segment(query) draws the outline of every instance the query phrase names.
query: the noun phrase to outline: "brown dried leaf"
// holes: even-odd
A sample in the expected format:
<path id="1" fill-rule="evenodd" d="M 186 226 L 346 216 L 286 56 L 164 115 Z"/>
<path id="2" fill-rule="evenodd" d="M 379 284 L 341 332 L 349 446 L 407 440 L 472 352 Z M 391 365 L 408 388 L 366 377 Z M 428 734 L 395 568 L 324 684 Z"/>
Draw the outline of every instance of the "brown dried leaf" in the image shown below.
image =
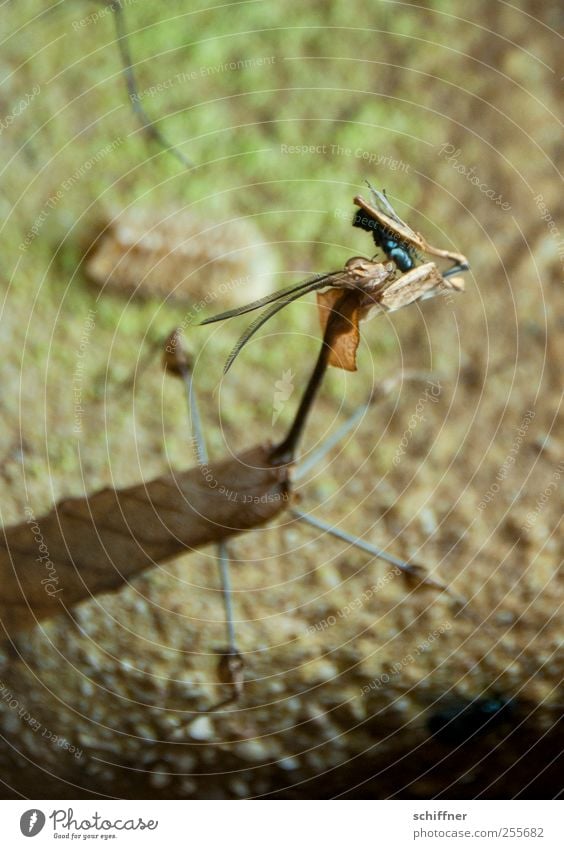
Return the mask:
<path id="1" fill-rule="evenodd" d="M 320 322 L 323 333 L 325 333 L 329 319 L 332 315 L 331 335 L 325 341 L 330 347 L 328 364 L 349 371 L 357 371 L 356 354 L 360 340 L 358 313 L 358 295 L 341 289 L 329 289 L 327 292 L 317 292 L 317 300 Z M 343 303 L 336 314 L 333 309 L 339 302 Z"/>
<path id="2" fill-rule="evenodd" d="M 464 291 L 464 282 L 461 277 L 443 278 L 433 261 L 418 266 L 382 287 L 381 291 L 374 296 L 372 304 L 367 302 L 361 316 L 361 321 L 366 321 L 382 311 L 390 312 L 395 311 L 421 300 L 425 300 L 435 297 L 448 291 Z"/>
<path id="3" fill-rule="evenodd" d="M 133 577 L 158 563 L 212 542 L 221 540 L 258 526 L 271 519 L 288 506 L 288 470 L 284 467 L 273 467 L 269 460 L 270 446 L 256 446 L 237 457 L 171 474 L 120 490 L 106 489 L 84 498 L 69 499 L 58 503 L 48 514 L 36 519 L 30 511 L 26 521 L 4 529 L 0 547 L 0 583 L 2 587 L 0 618 L 6 631 L 11 634 L 34 625 L 37 620 L 51 617 L 96 594 L 117 589 Z"/>
<path id="4" fill-rule="evenodd" d="M 396 311 L 417 301 L 434 297 L 448 290 L 459 291 L 464 290 L 464 283 L 460 277 L 443 278 L 433 261 L 421 265 L 396 278 L 387 279 L 384 275 L 381 283 L 378 278 L 367 275 L 365 283 L 359 282 L 358 289 L 354 290 L 333 287 L 317 294 L 318 311 L 322 333 L 326 332 L 331 317 L 331 324 L 329 336 L 325 341 L 331 346 L 329 361 L 330 365 L 350 371 L 356 371 L 356 354 L 360 340 L 359 325 L 360 321 L 366 321 L 383 312 Z M 385 269 L 384 265 L 373 264 L 375 269 Z"/>
<path id="5" fill-rule="evenodd" d="M 137 205 L 120 213 L 110 220 L 85 261 L 85 271 L 90 280 L 99 286 L 128 296 L 170 298 L 192 303 L 202 301 L 201 308 L 216 300 L 220 303 L 236 305 L 266 295 L 271 291 L 274 263 L 271 251 L 252 224 L 245 221 L 229 221 L 216 226 L 186 210 Z"/>

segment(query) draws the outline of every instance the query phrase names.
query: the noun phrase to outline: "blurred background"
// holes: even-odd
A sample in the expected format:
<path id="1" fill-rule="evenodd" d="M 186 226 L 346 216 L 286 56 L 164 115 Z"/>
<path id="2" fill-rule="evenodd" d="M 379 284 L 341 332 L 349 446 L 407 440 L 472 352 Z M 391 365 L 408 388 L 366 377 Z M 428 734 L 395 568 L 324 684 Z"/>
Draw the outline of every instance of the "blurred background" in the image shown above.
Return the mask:
<path id="1" fill-rule="evenodd" d="M 0 678 L 18 704 L 81 752 L 79 758 L 30 729 L 4 699 L 0 704 L 4 793 L 58 798 L 94 795 L 179 798 L 361 795 L 410 798 L 537 795 L 550 799 L 559 789 L 552 759 L 561 746 L 561 518 L 564 223 L 561 178 L 562 6 L 556 2 L 398 3 L 312 2 L 291 7 L 265 0 L 220 4 L 121 0 L 138 88 L 137 102 L 190 165 L 186 167 L 140 127 L 126 89 L 111 6 L 83 0 L 47 4 L 22 0 L 5 7 L 7 32 L 0 57 L 3 384 L 0 447 L 2 524 L 21 522 L 28 503 L 38 516 L 62 498 L 137 482 L 192 463 L 182 391 L 163 376 L 157 344 L 179 324 L 193 354 L 210 453 L 215 457 L 282 436 L 319 350 L 319 329 L 312 295 L 281 313 L 247 346 L 225 380 L 222 366 L 246 319 L 197 329 L 198 319 L 319 272 L 339 269 L 350 256 L 375 253 L 369 235 L 351 227 L 354 194 L 365 193 L 364 179 L 385 190 L 400 215 L 433 244 L 467 255 L 466 292 L 374 320 L 363 331 L 357 374 L 331 371 L 306 434 L 305 455 L 384 379 L 415 369 L 433 372 L 442 389 L 415 428 L 408 425 L 424 389 L 402 380 L 344 444 L 299 484 L 304 507 L 407 558 L 415 558 L 472 603 L 472 616 L 458 618 L 447 595 L 389 582 L 374 601 L 329 628 L 310 629 L 345 607 L 386 571 L 382 564 L 287 519 L 233 542 L 235 602 L 248 679 L 245 700 L 226 715 L 200 714 L 218 700 L 215 647 L 223 641 L 222 610 L 212 550 L 187 556 L 141 577 L 125 589 L 78 606 L 75 623 L 55 619 L 30 634 L 24 650 L 6 651 Z M 511 721 L 467 745 L 447 746 L 429 737 L 429 715 L 445 702 L 492 695 L 516 699 Z M 273 424 L 276 383 L 291 380 L 283 408 Z M 361 696 L 362 688 L 395 667 L 389 682 Z M 394 462 L 406 432 L 408 449 Z M 415 661 L 402 660 L 424 644 Z"/>

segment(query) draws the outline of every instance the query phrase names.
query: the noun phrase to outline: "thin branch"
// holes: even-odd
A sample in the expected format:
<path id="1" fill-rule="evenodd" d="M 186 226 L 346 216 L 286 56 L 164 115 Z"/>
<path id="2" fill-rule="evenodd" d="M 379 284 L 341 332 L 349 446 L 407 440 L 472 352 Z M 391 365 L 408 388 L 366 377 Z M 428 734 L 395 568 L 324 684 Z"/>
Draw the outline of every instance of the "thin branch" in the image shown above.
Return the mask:
<path id="1" fill-rule="evenodd" d="M 190 160 L 157 129 L 141 104 L 140 97 L 133 67 L 121 0 L 113 0 L 112 6 L 114 17 L 118 48 L 121 56 L 123 67 L 123 74 L 126 84 L 130 105 L 144 131 L 152 138 L 165 150 L 170 153 L 186 168 L 190 169 L 194 167 L 194 163 Z"/>

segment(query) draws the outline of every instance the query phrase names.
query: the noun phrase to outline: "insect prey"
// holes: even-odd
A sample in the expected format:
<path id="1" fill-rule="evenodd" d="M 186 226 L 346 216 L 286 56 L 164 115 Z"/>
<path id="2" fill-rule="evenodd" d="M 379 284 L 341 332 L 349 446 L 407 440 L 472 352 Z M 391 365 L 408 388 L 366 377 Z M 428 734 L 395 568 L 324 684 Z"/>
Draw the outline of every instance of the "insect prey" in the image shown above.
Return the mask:
<path id="1" fill-rule="evenodd" d="M 378 191 L 366 180 L 371 196 L 371 204 L 359 196 L 354 197 L 354 202 L 359 208 L 353 217 L 353 226 L 371 233 L 375 243 L 397 267 L 401 272 L 408 272 L 421 262 L 420 254 L 430 254 L 437 257 L 452 260 L 453 266 L 441 274 L 444 278 L 470 269 L 469 263 L 464 255 L 436 248 L 432 246 L 397 215 L 384 192 Z"/>
<path id="2" fill-rule="evenodd" d="M 353 225 L 371 231 L 377 246 L 382 249 L 388 258 L 387 262 L 356 256 L 346 262 L 343 269 L 318 275 L 240 307 L 232 309 L 206 319 L 201 324 L 206 325 L 265 308 L 240 337 L 226 361 L 224 373 L 228 371 L 244 346 L 267 321 L 291 303 L 311 292 L 316 291 L 322 332 L 326 330 L 328 317 L 331 312 L 339 312 L 341 319 L 339 330 L 328 341 L 332 349 L 327 364 L 351 371 L 356 371 L 356 352 L 360 340 L 359 321 L 365 321 L 382 312 L 392 312 L 417 301 L 433 297 L 448 290 L 463 291 L 464 285 L 462 278 L 453 276 L 455 272 L 468 270 L 468 262 L 463 255 L 433 248 L 397 216 L 384 195 L 371 188 L 378 206 L 371 206 L 358 196 L 353 200 L 362 208 L 355 215 Z M 452 259 L 454 264 L 446 273 L 441 273 L 433 261 L 421 262 L 419 252 Z"/>

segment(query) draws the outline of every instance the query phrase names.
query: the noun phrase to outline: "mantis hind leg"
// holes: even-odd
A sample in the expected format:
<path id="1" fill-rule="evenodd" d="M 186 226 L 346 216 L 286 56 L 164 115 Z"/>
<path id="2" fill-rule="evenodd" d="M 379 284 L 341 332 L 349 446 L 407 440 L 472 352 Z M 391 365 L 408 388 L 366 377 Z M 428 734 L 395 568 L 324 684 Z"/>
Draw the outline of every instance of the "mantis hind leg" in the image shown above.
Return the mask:
<path id="1" fill-rule="evenodd" d="M 233 598 L 230 575 L 230 561 L 228 549 L 224 540 L 217 544 L 216 549 L 224 608 L 227 640 L 227 649 L 222 649 L 218 669 L 218 676 L 221 682 L 230 687 L 230 695 L 219 704 L 222 706 L 236 700 L 242 694 L 244 662 L 237 646 L 233 609 Z M 165 362 L 173 374 L 181 378 L 184 383 L 190 424 L 197 460 L 200 465 L 208 464 L 208 454 L 201 417 L 194 384 L 191 360 L 185 351 L 179 334 L 176 330 L 167 340 Z"/>

